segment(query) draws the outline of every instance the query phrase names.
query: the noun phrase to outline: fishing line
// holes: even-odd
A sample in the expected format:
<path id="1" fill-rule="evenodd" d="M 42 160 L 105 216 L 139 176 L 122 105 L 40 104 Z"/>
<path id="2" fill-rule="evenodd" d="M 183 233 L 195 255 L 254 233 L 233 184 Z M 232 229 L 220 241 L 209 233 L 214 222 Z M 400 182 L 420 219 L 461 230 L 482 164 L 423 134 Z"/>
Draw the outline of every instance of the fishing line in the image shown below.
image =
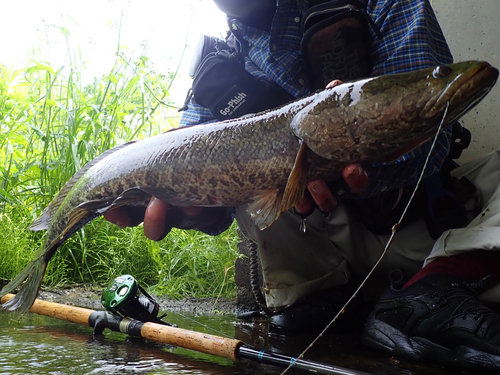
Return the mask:
<path id="1" fill-rule="evenodd" d="M 310 350 L 323 335 L 345 310 L 350 303 L 354 299 L 378 266 L 386 254 L 392 242 L 397 230 L 405 216 L 408 209 L 413 199 L 422 180 L 432 153 L 440 133 L 449 108 L 449 101 L 448 101 L 441 121 L 435 135 L 418 179 L 408 202 L 398 222 L 393 226 L 391 235 L 386 244 L 382 253 L 370 271 L 353 294 L 336 315 L 318 335 L 306 348 L 303 352 L 298 355 L 297 359 L 303 358 L 307 351 Z M 289 369 L 293 367 L 291 363 L 281 374 L 283 375 L 288 372 Z"/>

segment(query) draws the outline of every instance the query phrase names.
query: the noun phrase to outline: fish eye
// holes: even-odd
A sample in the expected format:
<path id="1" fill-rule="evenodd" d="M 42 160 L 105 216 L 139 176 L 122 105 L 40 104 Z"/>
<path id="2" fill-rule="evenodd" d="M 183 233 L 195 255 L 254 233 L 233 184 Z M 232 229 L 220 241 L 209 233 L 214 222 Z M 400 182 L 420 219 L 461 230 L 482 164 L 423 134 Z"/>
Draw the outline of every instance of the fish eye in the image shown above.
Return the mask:
<path id="1" fill-rule="evenodd" d="M 436 67 L 433 71 L 433 77 L 436 78 L 440 78 L 448 76 L 452 71 L 452 68 L 448 66 L 444 65 L 445 66 L 440 66 Z"/>

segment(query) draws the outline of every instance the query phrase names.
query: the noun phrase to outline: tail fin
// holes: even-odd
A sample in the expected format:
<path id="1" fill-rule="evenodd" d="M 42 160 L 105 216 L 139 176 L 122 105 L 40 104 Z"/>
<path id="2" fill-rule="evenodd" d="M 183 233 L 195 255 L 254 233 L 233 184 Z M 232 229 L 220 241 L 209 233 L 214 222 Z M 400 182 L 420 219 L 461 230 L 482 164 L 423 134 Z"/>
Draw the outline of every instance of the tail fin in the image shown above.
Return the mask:
<path id="1" fill-rule="evenodd" d="M 23 313 L 29 310 L 36 298 L 46 269 L 47 263 L 44 256 L 40 256 L 31 262 L 13 279 L 0 291 L 0 297 L 12 291 L 24 282 L 20 290 L 16 295 L 16 296 L 0 306 L 0 309 L 12 311 L 16 310 Z"/>

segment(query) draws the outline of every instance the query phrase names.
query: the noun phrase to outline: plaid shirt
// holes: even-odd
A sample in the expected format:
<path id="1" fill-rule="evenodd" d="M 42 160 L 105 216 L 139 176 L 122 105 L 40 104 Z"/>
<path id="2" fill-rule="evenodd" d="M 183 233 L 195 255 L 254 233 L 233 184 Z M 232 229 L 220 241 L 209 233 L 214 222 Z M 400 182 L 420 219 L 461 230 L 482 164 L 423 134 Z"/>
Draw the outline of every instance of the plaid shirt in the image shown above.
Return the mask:
<path id="1" fill-rule="evenodd" d="M 370 0 L 367 6 L 367 13 L 379 28 L 383 37 L 379 39 L 371 30 L 373 76 L 409 71 L 453 62 L 450 51 L 428 0 Z M 275 82 L 295 97 L 301 97 L 309 94 L 306 78 L 301 60 L 300 44 L 301 36 L 300 24 L 301 16 L 307 8 L 307 1 L 278 0 L 276 12 L 270 33 L 245 26 L 235 20 L 230 20 L 231 28 L 237 28 L 249 45 L 245 61 L 245 69 L 258 78 Z M 369 189 L 360 198 L 373 196 L 382 191 L 387 191 L 414 183 L 418 178 L 430 147 L 430 141 L 390 163 L 376 163 L 365 167 L 369 177 Z M 425 174 L 433 174 L 439 170 L 449 150 L 450 131 L 440 135 Z M 191 102 L 181 118 L 181 126 L 215 121 L 209 110 Z"/>

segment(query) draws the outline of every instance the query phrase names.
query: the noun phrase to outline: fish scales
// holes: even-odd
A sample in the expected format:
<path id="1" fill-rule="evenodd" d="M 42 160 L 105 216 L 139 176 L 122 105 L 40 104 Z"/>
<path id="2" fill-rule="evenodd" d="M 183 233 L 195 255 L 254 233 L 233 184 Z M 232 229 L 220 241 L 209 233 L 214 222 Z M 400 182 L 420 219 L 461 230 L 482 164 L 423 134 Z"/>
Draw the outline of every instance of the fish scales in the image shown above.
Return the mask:
<path id="1" fill-rule="evenodd" d="M 343 167 L 349 163 L 366 163 L 385 160 L 395 153 L 407 152 L 429 139 L 439 126 L 446 108 L 445 126 L 449 126 L 484 97 L 498 79 L 498 71 L 487 63 L 472 61 L 407 73 L 372 78 L 348 83 L 316 93 L 274 110 L 219 123 L 178 129 L 144 140 L 131 142 L 108 151 L 90 162 L 72 177 L 29 229 L 34 230 L 48 230 L 45 242 L 33 259 L 0 293 L 4 295 L 21 286 L 20 292 L 1 309 L 27 311 L 35 299 L 48 262 L 61 244 L 77 230 L 108 210 L 125 205 L 146 206 L 151 196 L 156 196 L 171 205 L 228 206 L 248 204 L 248 212 L 258 227 L 264 229 L 277 219 L 282 212 L 294 206 L 303 196 L 307 181 L 318 177 L 330 182 L 338 178 Z"/>
<path id="2" fill-rule="evenodd" d="M 289 128 L 277 122 L 264 122 L 260 125 L 252 128 L 239 123 L 196 127 L 171 132 L 135 143 L 117 152 L 114 157 L 105 159 L 91 168 L 86 174 L 89 178 L 83 190 L 92 191 L 96 200 L 109 196 L 117 196 L 124 191 L 124 186 L 133 187 L 137 186 L 155 189 L 169 188 L 168 194 L 176 196 L 169 203 L 181 205 L 213 205 L 216 197 L 221 204 L 230 205 L 246 203 L 257 186 L 269 186 L 284 187 L 293 164 L 298 147 L 298 142 Z M 257 143 L 249 141 L 256 131 L 269 135 L 269 140 Z M 143 158 L 144 149 L 148 149 L 148 158 Z M 236 190 L 233 181 L 238 185 Z"/>
<path id="3" fill-rule="evenodd" d="M 298 147 L 298 143 L 290 129 L 277 122 L 270 122 L 260 121 L 251 127 L 236 123 L 232 127 L 224 126 L 218 131 L 202 132 L 192 144 L 178 146 L 189 149 L 185 159 L 176 161 L 172 167 L 173 185 L 179 187 L 179 199 L 190 200 L 191 194 L 198 194 L 197 202 L 191 202 L 196 205 L 235 205 L 247 202 L 256 186 L 275 186 L 281 189 L 286 183 L 289 172 L 292 168 Z M 269 136 L 257 143 L 248 141 L 257 134 L 269 134 Z M 164 164 L 170 164 L 167 157 Z M 206 192 L 202 195 L 198 195 L 200 191 Z M 200 160 L 200 155 L 206 156 Z"/>

